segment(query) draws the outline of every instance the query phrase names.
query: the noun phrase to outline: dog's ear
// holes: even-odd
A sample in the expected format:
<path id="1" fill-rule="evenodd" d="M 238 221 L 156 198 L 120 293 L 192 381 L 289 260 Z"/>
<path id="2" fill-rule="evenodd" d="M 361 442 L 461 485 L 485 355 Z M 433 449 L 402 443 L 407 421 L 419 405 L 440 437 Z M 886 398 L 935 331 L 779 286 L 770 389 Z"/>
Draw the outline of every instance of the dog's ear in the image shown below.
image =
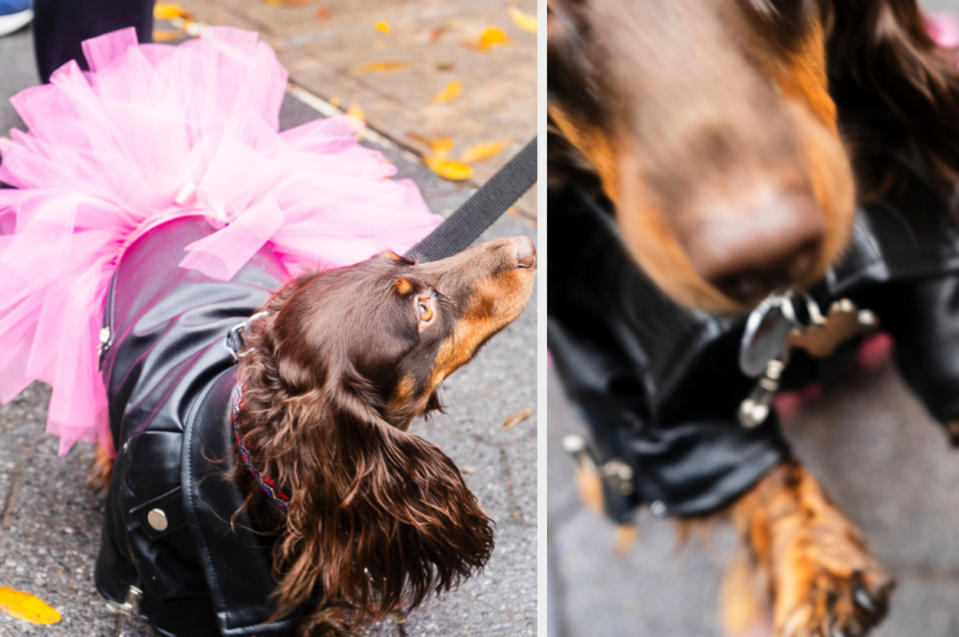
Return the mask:
<path id="1" fill-rule="evenodd" d="M 401 608 L 417 606 L 430 592 L 447 590 L 486 564 L 493 547 L 492 522 L 481 509 L 453 462 L 435 445 L 389 425 L 371 405 L 370 386 L 353 370 L 339 376 L 334 386 L 327 385 L 320 400 L 292 400 L 288 411 L 301 421 L 287 429 L 298 439 L 294 473 L 284 535 L 277 546 L 278 614 L 291 612 L 317 589 L 322 594 L 318 610 L 306 620 L 306 632 L 317 626 L 356 627 Z M 320 406 L 312 414 L 308 405 Z"/>
<path id="2" fill-rule="evenodd" d="M 823 19 L 827 33 L 827 52 L 830 90 L 837 104 L 843 136 L 851 146 L 863 196 L 867 198 L 884 195 L 891 187 L 898 186 L 904 176 L 919 177 L 944 194 L 951 194 L 951 188 L 959 177 L 959 75 L 956 51 L 939 47 L 931 36 L 928 23 L 914 0 L 833 0 L 825 3 Z"/>

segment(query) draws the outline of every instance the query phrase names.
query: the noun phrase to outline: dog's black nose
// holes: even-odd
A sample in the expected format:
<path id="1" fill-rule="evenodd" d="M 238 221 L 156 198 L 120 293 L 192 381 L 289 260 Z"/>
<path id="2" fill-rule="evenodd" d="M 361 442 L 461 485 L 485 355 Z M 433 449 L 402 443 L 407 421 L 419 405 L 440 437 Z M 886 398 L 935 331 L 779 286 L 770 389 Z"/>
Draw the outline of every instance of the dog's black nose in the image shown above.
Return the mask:
<path id="1" fill-rule="evenodd" d="M 807 284 L 819 262 L 820 249 L 825 229 L 825 219 L 822 210 L 809 193 L 794 190 L 782 192 L 767 191 L 750 202 L 731 208 L 702 210 L 694 228 L 686 227 L 684 243 L 692 265 L 700 276 L 729 297 L 743 304 L 754 303 L 775 290 Z"/>
<path id="2" fill-rule="evenodd" d="M 513 239 L 516 251 L 517 268 L 533 268 L 536 264 L 536 250 L 531 240 L 525 237 L 520 236 Z"/>

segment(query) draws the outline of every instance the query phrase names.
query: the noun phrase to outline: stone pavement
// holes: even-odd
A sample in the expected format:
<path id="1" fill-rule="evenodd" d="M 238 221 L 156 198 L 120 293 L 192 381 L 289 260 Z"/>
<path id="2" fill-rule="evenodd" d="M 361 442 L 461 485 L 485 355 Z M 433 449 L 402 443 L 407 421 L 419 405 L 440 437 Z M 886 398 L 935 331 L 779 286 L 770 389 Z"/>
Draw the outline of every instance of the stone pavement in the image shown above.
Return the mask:
<path id="1" fill-rule="evenodd" d="M 536 632 L 536 416 L 507 429 L 500 426 L 509 416 L 536 407 L 535 358 L 536 293 L 526 312 L 481 352 L 476 360 L 447 381 L 441 395 L 447 412 L 414 425 L 414 431 L 439 444 L 461 469 L 482 505 L 497 522 L 495 551 L 487 569 L 454 592 L 433 600 L 405 617 L 392 617 L 368 631 L 375 637 L 428 635 L 531 636 Z M 148 635 L 152 632 L 142 623 L 121 623 L 106 610 L 93 585 L 93 567 L 98 545 L 102 504 L 83 484 L 92 458 L 92 446 L 78 444 L 65 459 L 57 457 L 55 441 L 43 434 L 48 388 L 36 384 L 0 410 L 0 584 L 38 595 L 63 613 L 62 623 L 49 627 L 35 627 L 0 613 L 0 637 L 34 634 L 71 636 Z M 16 91 L 35 83 L 30 32 L 24 31 L 0 40 L 0 132 L 21 125 L 5 100 Z M 387 142 L 381 149 L 405 177 L 416 180 L 432 209 L 446 215 L 468 196 L 472 187 L 438 179 L 405 149 Z M 536 238 L 531 222 L 520 216 L 505 216 L 492 227 L 484 238 L 523 234 Z M 318 116 L 312 107 L 288 95 L 281 116 L 281 127 L 288 127 Z M 377 121 L 367 112 L 371 125 Z"/>
<path id="2" fill-rule="evenodd" d="M 448 157 L 456 158 L 473 145 L 504 139 L 512 140 L 502 153 L 474 165 L 473 183 L 482 184 L 536 133 L 536 35 L 519 28 L 509 13 L 510 7 L 535 15 L 537 0 L 259 0 L 179 0 L 204 24 L 232 25 L 255 30 L 277 50 L 279 60 L 289 69 L 291 82 L 346 109 L 351 105 L 361 108 L 371 126 L 415 153 L 428 153 L 427 141 L 449 136 L 455 144 Z M 465 44 L 475 41 L 489 25 L 504 30 L 509 42 L 481 51 Z M 453 81 L 463 85 L 460 97 L 448 103 L 433 103 L 433 97 Z M 522 215 L 535 216 L 535 191 L 531 191 L 515 206 Z"/>
<path id="3" fill-rule="evenodd" d="M 876 635 L 882 637 L 920 634 L 924 637 L 954 637 L 959 634 L 959 518 L 959 453 L 949 449 L 941 429 L 933 423 L 902 383 L 894 369 L 888 365 L 876 372 L 854 377 L 829 390 L 783 428 L 799 458 L 807 464 L 850 518 L 862 528 L 876 556 L 898 581 L 891 614 Z M 715 637 L 721 634 L 716 618 L 718 586 L 735 542 L 729 525 L 714 524 L 704 545 L 695 541 L 677 552 L 675 526 L 643 512 L 639 519 L 639 541 L 624 558 L 613 554 L 614 527 L 583 507 L 571 483 L 572 464 L 561 449 L 561 436 L 583 428 L 553 376 L 548 383 L 549 461 L 548 473 L 549 623 L 551 637 L 600 637 L 626 635 L 685 637 Z"/>

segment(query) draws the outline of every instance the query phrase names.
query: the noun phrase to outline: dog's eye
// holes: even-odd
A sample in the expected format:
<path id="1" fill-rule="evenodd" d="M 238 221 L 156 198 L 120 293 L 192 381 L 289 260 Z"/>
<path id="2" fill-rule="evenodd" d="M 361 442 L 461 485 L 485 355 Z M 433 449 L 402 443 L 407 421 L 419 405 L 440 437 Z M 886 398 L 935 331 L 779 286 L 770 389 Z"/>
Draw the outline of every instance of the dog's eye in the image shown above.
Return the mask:
<path id="1" fill-rule="evenodd" d="M 421 297 L 417 299 L 416 306 L 419 320 L 422 326 L 431 322 L 434 316 L 433 306 L 431 297 Z"/>

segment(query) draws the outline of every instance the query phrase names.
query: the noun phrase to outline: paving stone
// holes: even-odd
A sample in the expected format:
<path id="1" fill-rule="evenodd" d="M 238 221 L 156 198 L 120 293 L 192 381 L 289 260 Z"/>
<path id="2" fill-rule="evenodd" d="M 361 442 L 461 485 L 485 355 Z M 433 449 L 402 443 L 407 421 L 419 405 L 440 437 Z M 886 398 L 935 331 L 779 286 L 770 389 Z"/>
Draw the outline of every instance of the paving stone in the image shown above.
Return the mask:
<path id="1" fill-rule="evenodd" d="M 536 635 L 535 599 L 536 595 L 536 538 L 528 527 L 511 524 L 497 527 L 496 546 L 492 559 L 481 574 L 465 582 L 456 592 L 430 601 L 407 618 L 404 627 L 407 635 L 479 635 L 521 637 Z"/>
<path id="2" fill-rule="evenodd" d="M 181 4 L 195 12 L 200 20 L 209 24 L 228 24 L 258 30 L 275 49 L 294 83 L 325 99 L 336 99 L 344 108 L 353 103 L 361 108 L 371 126 L 419 153 L 428 149 L 422 141 L 447 136 L 456 142 L 450 158 L 456 158 L 473 145 L 509 137 L 513 141 L 497 156 L 474 164 L 473 184 L 483 183 L 514 153 L 536 134 L 536 35 L 519 29 L 509 17 L 509 6 L 535 14 L 536 0 L 370 0 L 359 4 L 350 0 L 328 0 L 290 5 L 270 4 L 252 0 L 187 0 Z M 511 42 L 482 53 L 463 44 L 464 40 L 475 39 L 487 26 L 502 27 Z M 432 97 L 452 81 L 462 82 L 462 97 L 449 103 L 432 103 Z M 392 72 L 362 72 L 361 66 L 378 62 L 402 62 L 409 66 Z M 535 217 L 535 193 L 526 195 L 517 206 L 527 217 Z M 390 33 L 381 33 L 373 27 L 378 20 L 390 24 Z"/>
<path id="3" fill-rule="evenodd" d="M 814 471 L 843 509 L 861 526 L 876 556 L 900 582 L 889 621 L 878 634 L 891 637 L 921 630 L 924 636 L 951 637 L 959 620 L 955 591 L 959 573 L 956 563 L 959 553 L 955 530 L 959 524 L 959 456 L 946 447 L 944 437 L 904 386 L 895 371 L 888 366 L 872 374 L 849 378 L 812 403 L 794 420 L 784 423 L 784 429 L 798 456 Z M 672 555 L 676 539 L 674 525 L 641 515 L 639 544 L 624 558 L 611 554 L 615 528 L 582 508 L 571 482 L 572 463 L 561 455 L 560 436 L 583 427 L 557 387 L 549 389 L 549 557 L 556 571 L 550 594 L 550 620 L 564 636 L 642 634 L 705 636 L 719 634 L 715 618 L 717 586 L 729 555 L 730 531 L 721 527 L 712 532 L 714 551 L 689 546 L 676 557 Z"/>

